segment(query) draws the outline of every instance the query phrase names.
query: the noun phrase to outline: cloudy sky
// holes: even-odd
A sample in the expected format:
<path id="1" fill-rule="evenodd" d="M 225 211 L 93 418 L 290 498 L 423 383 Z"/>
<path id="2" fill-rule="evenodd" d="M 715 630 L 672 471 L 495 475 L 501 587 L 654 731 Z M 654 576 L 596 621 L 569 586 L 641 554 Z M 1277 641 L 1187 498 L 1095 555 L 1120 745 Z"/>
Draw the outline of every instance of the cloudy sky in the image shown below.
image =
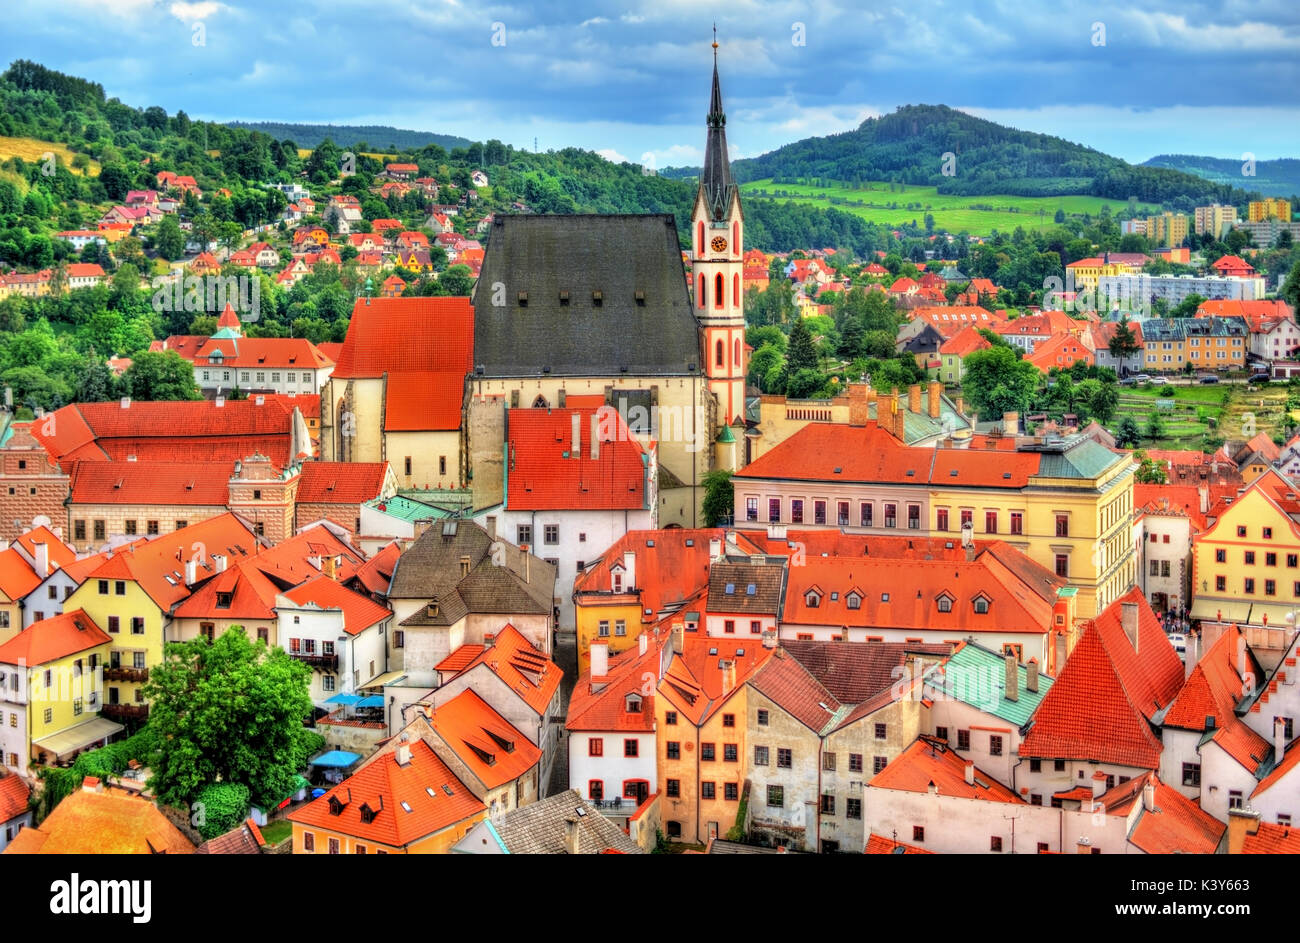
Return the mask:
<path id="1" fill-rule="evenodd" d="M 1300 5 L 1294 0 L 1149 0 L 1145 2 L 996 0 L 845 2 L 630 0 L 618 5 L 580 0 L 524 4 L 442 0 L 321 0 L 305 4 L 269 0 L 6 0 L 0 60 L 25 58 L 102 83 L 108 94 L 138 107 L 155 104 L 205 119 L 389 125 L 548 148 L 578 146 L 657 167 L 698 163 L 704 141 L 713 22 L 717 22 L 722 83 L 733 157 L 753 156 L 806 136 L 840 132 L 904 104 L 944 104 L 1023 129 L 1059 135 L 1135 162 L 1160 153 L 1192 153 L 1234 158 L 1300 157 Z"/>

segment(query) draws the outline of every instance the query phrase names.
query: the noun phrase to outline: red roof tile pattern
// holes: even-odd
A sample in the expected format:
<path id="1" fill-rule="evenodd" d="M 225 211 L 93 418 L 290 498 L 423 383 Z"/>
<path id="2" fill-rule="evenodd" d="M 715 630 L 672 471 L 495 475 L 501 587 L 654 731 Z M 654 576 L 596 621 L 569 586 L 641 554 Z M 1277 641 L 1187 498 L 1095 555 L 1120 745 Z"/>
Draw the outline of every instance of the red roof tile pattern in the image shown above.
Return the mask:
<path id="1" fill-rule="evenodd" d="M 1214 854 L 1226 830 L 1226 825 L 1204 811 L 1192 800 L 1184 796 L 1176 789 L 1161 782 L 1152 771 L 1103 794 L 1098 800 L 1105 808 L 1108 815 L 1127 815 L 1135 803 L 1144 803 L 1144 787 L 1149 781 L 1154 787 L 1153 810 L 1143 809 L 1129 835 L 1129 842 L 1147 854 Z"/>
<path id="2" fill-rule="evenodd" d="M 942 344 L 939 349 L 941 355 L 964 357 L 976 351 L 988 349 L 993 345 L 973 326 L 968 326 L 963 328 Z"/>
<path id="3" fill-rule="evenodd" d="M 994 778 L 978 768 L 974 769 L 974 783 L 966 783 L 966 761 L 942 741 L 928 737 L 921 737 L 867 783 L 870 788 L 890 789 L 919 793 L 927 793 L 931 784 L 937 787 L 938 795 L 1002 802 L 1012 804 L 1023 804 L 1024 800 Z"/>
<path id="4" fill-rule="evenodd" d="M 869 854 L 933 854 L 935 853 L 910 844 L 900 842 L 872 833 L 869 837 L 864 853 Z"/>
<path id="5" fill-rule="evenodd" d="M 462 671 L 478 657 L 485 649 L 484 645 L 467 643 L 460 646 L 435 666 L 435 670 L 439 672 L 454 675 Z"/>
<path id="6" fill-rule="evenodd" d="M 482 664 L 495 674 L 537 714 L 545 715 L 562 679 L 563 671 L 541 651 L 534 646 L 508 622 L 497 634 L 493 645 L 484 648 L 462 671 L 469 671 Z"/>
<path id="7" fill-rule="evenodd" d="M 9 822 L 28 811 L 28 800 L 31 792 L 30 788 L 22 778 L 12 773 L 0 776 L 0 823 Z"/>
<path id="8" fill-rule="evenodd" d="M 104 462 L 83 461 L 75 463 L 71 473 L 70 505 L 149 505 L 164 506 L 225 507 L 230 499 L 229 482 L 234 473 L 233 464 L 225 462 L 189 462 L 178 464 L 162 461 L 124 461 Z"/>
<path id="9" fill-rule="evenodd" d="M 767 659 L 749 681 L 750 686 L 773 702 L 813 732 L 821 734 L 842 704 L 817 680 L 800 661 L 781 652 L 779 656 Z"/>
<path id="10" fill-rule="evenodd" d="M 326 462 L 315 461 L 303 463 L 297 495 L 298 503 L 334 503 L 356 505 L 381 497 L 388 469 L 388 462 L 365 463 L 361 462 Z"/>
<path id="11" fill-rule="evenodd" d="M 512 409 L 507 413 L 510 463 L 507 476 L 507 507 L 512 510 L 639 510 L 645 506 L 646 461 L 644 448 L 631 435 L 621 416 L 613 408 L 576 408 Z M 576 420 L 578 432 L 576 456 L 571 450 L 574 444 L 573 428 Z M 598 441 L 596 458 L 592 457 L 592 438 Z"/>
<path id="12" fill-rule="evenodd" d="M 1260 822 L 1255 835 L 1247 834 L 1244 838 L 1241 854 L 1300 854 L 1300 831 L 1288 826 Z"/>
<path id="13" fill-rule="evenodd" d="M 493 789 L 516 779 L 534 767 L 541 759 L 541 751 L 476 693 L 471 688 L 437 707 L 426 710 L 429 724 L 456 755 L 488 789 Z"/>
<path id="14" fill-rule="evenodd" d="M 37 574 L 31 565 L 16 548 L 11 547 L 0 552 L 0 591 L 11 601 L 16 601 L 25 596 L 38 586 L 45 577 Z"/>
<path id="15" fill-rule="evenodd" d="M 403 766 L 397 763 L 396 748 L 376 754 L 348 778 L 309 804 L 290 813 L 289 820 L 301 825 L 349 835 L 357 839 L 396 848 L 402 848 L 484 812 L 486 808 L 423 740 L 416 739 L 410 746 L 410 761 Z M 332 814 L 331 803 L 341 804 L 339 815 Z M 365 821 L 373 813 L 373 820 Z"/>
<path id="16" fill-rule="evenodd" d="M 0 663 L 35 666 L 45 664 L 112 641 L 111 637 L 99 627 L 83 609 L 78 609 L 35 622 L 0 647 Z"/>
<path id="17" fill-rule="evenodd" d="M 736 641 L 720 638 L 687 636 L 684 640 L 683 651 L 674 655 L 659 684 L 658 693 L 675 706 L 682 715 L 698 726 L 720 709 L 734 693 L 742 688 L 757 669 L 772 656 L 774 650 L 765 648 L 759 639 Z M 734 669 L 728 673 L 719 662 L 734 662 Z"/>
<path id="18" fill-rule="evenodd" d="M 50 571 L 70 565 L 76 561 L 76 552 L 68 546 L 47 527 L 42 525 L 20 535 L 12 542 L 24 550 L 31 559 L 35 560 L 35 543 L 44 543 L 47 549 Z M 49 576 L 49 572 L 37 575 L 43 577 Z"/>
<path id="19" fill-rule="evenodd" d="M 575 594 L 590 592 L 609 594 L 612 586 L 611 566 L 622 568 L 626 551 L 634 553 L 635 590 L 639 592 L 644 622 L 654 621 L 667 606 L 681 603 L 706 589 L 709 577 L 709 548 L 711 539 L 722 540 L 725 532 L 722 528 L 702 529 L 674 529 L 630 531 L 612 545 L 597 562 L 591 563 L 575 581 Z"/>
<path id="20" fill-rule="evenodd" d="M 88 791 L 85 787 L 99 782 L 88 776 L 82 787 L 59 803 L 39 827 L 22 829 L 5 850 L 5 854 L 193 854 L 194 846 L 150 801 L 123 790 Z"/>
<path id="21" fill-rule="evenodd" d="M 656 637 L 651 641 L 648 633 L 647 652 L 643 655 L 637 646 L 609 657 L 606 676 L 598 683 L 593 682 L 590 670 L 579 677 L 570 696 L 566 725 L 566 729 L 571 731 L 652 732 L 655 728 L 655 694 L 653 688 L 646 693 L 647 672 L 653 678 L 657 677 L 663 637 Z M 628 695 L 640 697 L 640 711 L 627 711 Z"/>
<path id="22" fill-rule="evenodd" d="M 395 540 L 373 555 L 356 569 L 356 579 L 372 594 L 386 595 L 388 591 L 397 559 L 401 556 L 401 547 Z"/>
<path id="23" fill-rule="evenodd" d="M 349 635 L 356 635 L 368 628 L 392 617 L 392 611 L 363 595 L 349 590 L 330 577 L 321 574 L 282 594 L 297 605 L 314 604 L 323 609 L 342 611 L 344 618 L 344 631 Z"/>

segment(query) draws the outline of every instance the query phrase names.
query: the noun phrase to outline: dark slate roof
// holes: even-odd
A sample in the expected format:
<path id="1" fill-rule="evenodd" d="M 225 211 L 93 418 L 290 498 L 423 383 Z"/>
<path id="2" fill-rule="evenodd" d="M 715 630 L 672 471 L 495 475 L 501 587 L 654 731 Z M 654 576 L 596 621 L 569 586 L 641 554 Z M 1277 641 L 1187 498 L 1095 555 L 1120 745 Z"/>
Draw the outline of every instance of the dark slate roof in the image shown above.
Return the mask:
<path id="1" fill-rule="evenodd" d="M 438 615 L 430 615 L 427 605 L 403 621 L 402 625 L 449 625 L 469 612 L 546 614 L 552 612 L 556 571 L 553 566 L 505 541 L 493 541 L 484 528 L 469 521 L 437 521 L 398 558 L 387 597 L 438 601 Z M 461 560 L 468 557 L 470 571 L 462 577 Z M 494 546 L 498 560 L 493 562 Z"/>
<path id="2" fill-rule="evenodd" d="M 950 653 L 953 646 L 940 644 L 881 642 L 852 643 L 829 641 L 788 641 L 782 641 L 782 647 L 801 664 L 842 703 L 860 703 L 889 688 L 900 678 L 897 669 L 905 664 L 907 653 L 912 652 L 942 657 Z"/>
<path id="3" fill-rule="evenodd" d="M 785 568 L 783 563 L 757 563 L 720 560 L 711 566 L 708 593 L 708 611 L 713 612 L 765 614 L 776 614 L 781 611 Z M 754 592 L 748 592 L 751 585 Z"/>
<path id="4" fill-rule="evenodd" d="M 619 375 L 624 367 L 630 376 L 700 375 L 699 331 L 688 298 L 686 277 L 674 218 L 667 214 L 650 215 L 496 215 L 473 301 L 475 308 L 474 369 L 489 377 L 542 376 L 597 376 Z M 601 292 L 601 305 L 596 307 L 592 292 Z M 568 292 L 568 305 L 561 304 L 560 292 Z M 519 303 L 520 292 L 526 292 L 526 306 Z M 636 293 L 643 292 L 643 303 L 637 302 Z"/>
<path id="5" fill-rule="evenodd" d="M 570 789 L 507 813 L 492 822 L 494 830 L 510 854 L 566 854 L 565 825 L 567 819 L 574 818 L 579 822 L 579 836 L 578 853 L 583 854 L 602 854 L 609 850 L 626 854 L 640 854 L 644 853 L 617 824 L 600 813 L 574 790 Z"/>

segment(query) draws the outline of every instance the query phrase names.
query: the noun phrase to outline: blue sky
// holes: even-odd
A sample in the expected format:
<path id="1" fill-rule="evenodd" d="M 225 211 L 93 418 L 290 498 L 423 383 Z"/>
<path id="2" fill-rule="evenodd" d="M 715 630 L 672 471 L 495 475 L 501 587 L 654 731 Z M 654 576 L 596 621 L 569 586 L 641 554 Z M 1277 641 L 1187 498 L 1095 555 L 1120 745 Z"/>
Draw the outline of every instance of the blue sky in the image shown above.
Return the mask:
<path id="1" fill-rule="evenodd" d="M 733 157 L 753 156 L 806 136 L 850 130 L 864 119 L 906 104 L 944 104 L 1023 129 L 1059 135 L 1135 162 L 1162 153 L 1300 158 L 1300 5 L 1294 0 L 1135 3 L 917 0 L 861 4 L 744 0 L 712 5 L 693 0 L 631 0 L 618 6 L 596 2 L 474 3 L 469 0 L 323 0 L 307 3 L 243 0 L 60 0 L 6 0 L 0 60 L 26 58 L 103 83 L 107 93 L 135 106 L 159 105 L 205 119 L 387 125 L 501 140 L 531 148 L 578 146 L 657 167 L 697 163 L 704 141 L 713 21 L 718 24 L 721 74 Z"/>

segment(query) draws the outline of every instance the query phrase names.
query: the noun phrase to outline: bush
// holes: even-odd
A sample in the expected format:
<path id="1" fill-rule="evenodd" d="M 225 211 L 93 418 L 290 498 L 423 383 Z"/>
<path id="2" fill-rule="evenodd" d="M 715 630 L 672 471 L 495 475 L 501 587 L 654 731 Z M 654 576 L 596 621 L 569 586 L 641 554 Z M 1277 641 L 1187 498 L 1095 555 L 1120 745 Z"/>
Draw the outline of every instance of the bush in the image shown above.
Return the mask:
<path id="1" fill-rule="evenodd" d="M 193 806 L 193 823 L 205 840 L 224 834 L 239 825 L 247 815 L 250 802 L 250 791 L 245 785 L 234 783 L 214 783 L 203 788 L 199 793 Z"/>

